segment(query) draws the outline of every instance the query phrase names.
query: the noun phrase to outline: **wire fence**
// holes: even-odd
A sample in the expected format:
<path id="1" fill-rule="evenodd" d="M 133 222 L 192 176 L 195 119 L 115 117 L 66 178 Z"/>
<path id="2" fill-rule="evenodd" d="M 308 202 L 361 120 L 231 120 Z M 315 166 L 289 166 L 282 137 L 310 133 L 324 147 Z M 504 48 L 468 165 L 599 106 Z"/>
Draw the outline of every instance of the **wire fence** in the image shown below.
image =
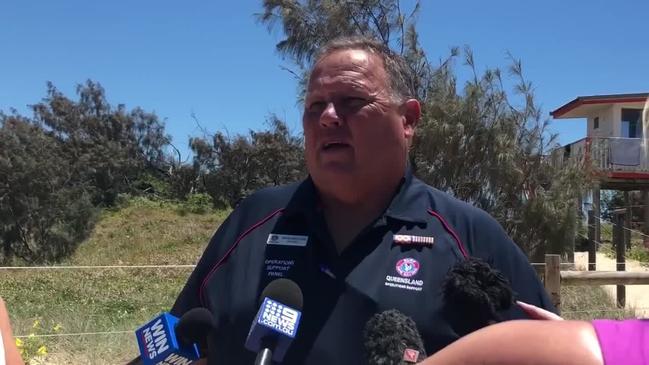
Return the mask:
<path id="1" fill-rule="evenodd" d="M 0 267 L 0 270 L 51 270 L 74 269 L 83 270 L 106 269 L 149 269 L 172 268 L 185 268 L 192 269 L 196 267 L 196 265 L 98 265 L 96 266 L 42 266 L 38 267 L 16 266 L 10 266 Z M 543 262 L 531 262 L 531 266 L 544 266 L 547 264 Z M 591 264 L 601 264 L 601 262 L 581 262 L 580 264 L 586 265 Z M 565 267 L 576 265 L 571 263 L 562 263 L 561 265 Z M 618 265 L 629 264 L 628 260 L 627 262 L 617 262 Z M 608 265 L 612 265 L 614 263 L 607 263 Z M 649 267 L 646 268 L 649 272 Z"/>
<path id="2" fill-rule="evenodd" d="M 622 226 L 622 229 L 625 230 L 629 231 L 638 235 L 642 237 L 643 238 L 649 238 L 649 235 L 646 234 L 641 231 L 634 229 L 628 227 Z M 617 225 L 618 224 L 614 222 L 600 217 L 599 220 L 601 224 L 603 222 L 612 225 L 613 227 Z M 587 227 L 596 227 L 593 225 L 587 225 Z M 583 234 L 581 235 L 585 237 Z"/>
<path id="3" fill-rule="evenodd" d="M 110 331 L 82 332 L 70 333 L 59 333 L 39 334 L 19 335 L 13 336 L 16 338 L 53 338 L 60 337 L 83 336 L 91 336 L 114 335 L 135 334 L 135 328 L 130 330 Z M 566 311 L 561 311 L 562 315 L 565 316 L 575 314 L 598 314 L 619 312 L 620 309 L 603 308 L 599 309 L 578 310 Z M 638 312 L 643 311 L 649 311 L 649 307 L 641 307 L 632 309 Z"/>
<path id="4" fill-rule="evenodd" d="M 26 271 L 41 272 L 51 270 L 51 271 L 68 272 L 68 270 L 92 271 L 97 270 L 116 270 L 121 269 L 132 270 L 148 270 L 171 269 L 192 269 L 197 266 L 193 264 L 177 264 L 155 265 L 125 265 L 62 265 L 40 266 L 1 266 L 0 270 L 13 272 L 20 271 Z M 87 336 L 98 336 L 117 335 L 134 334 L 135 328 L 128 330 L 119 330 L 101 331 L 81 332 L 61 333 L 19 334 L 13 337 L 22 339 L 27 338 L 57 338 Z M 47 303 L 42 305 L 49 308 L 56 307 L 64 307 L 70 304 L 66 303 Z M 167 305 L 169 303 L 151 303 L 147 302 L 147 307 Z M 82 304 L 85 306 L 93 304 Z"/>
<path id="5" fill-rule="evenodd" d="M 625 262 L 608 262 L 602 263 L 604 262 L 580 262 L 578 266 L 597 265 L 612 266 L 625 265 L 629 267 L 630 263 L 635 263 L 635 261 L 629 260 Z M 563 268 L 570 268 L 578 264 L 570 263 L 562 263 L 561 266 Z M 547 264 L 546 263 L 542 263 L 538 262 L 540 263 L 529 263 L 534 267 L 543 267 Z M 645 271 L 649 271 L 649 267 L 647 267 Z M 601 270 L 599 271 L 603 271 L 605 270 Z"/>
<path id="6" fill-rule="evenodd" d="M 622 309 L 603 308 L 601 309 L 595 309 L 581 310 L 561 311 L 562 316 L 563 315 L 572 314 L 580 314 L 597 313 L 618 312 Z M 633 307 L 635 308 L 630 308 L 636 311 L 649 311 L 649 307 Z"/>
<path id="7" fill-rule="evenodd" d="M 192 269 L 197 266 L 193 264 L 168 264 L 166 265 L 62 265 L 40 266 L 0 266 L 0 270 L 9 271 L 36 271 L 53 270 L 57 271 L 70 270 L 94 270 L 135 269 L 139 270 L 158 269 Z M 134 334 L 135 328 L 129 330 L 81 332 L 67 333 L 27 334 L 16 335 L 15 338 L 55 338 L 79 336 L 98 336 L 117 335 Z M 561 315 L 582 314 L 600 314 L 617 312 L 621 309 L 602 308 L 594 309 L 563 311 Z M 637 230 L 625 227 L 623 228 L 644 238 L 649 236 Z M 546 267 L 546 262 L 532 262 L 531 265 L 535 267 Z M 614 226 L 616 223 L 599 217 L 600 221 Z M 586 266 L 592 264 L 598 265 L 602 262 L 583 262 L 579 264 Z M 637 311 L 649 311 L 649 307 L 632 308 Z M 605 265 L 628 265 L 628 262 L 609 263 Z M 562 267 L 573 267 L 574 263 L 561 263 Z M 588 238 L 585 234 L 578 233 L 581 237 Z M 599 240 L 594 242 L 601 245 Z M 49 306 L 57 304 L 50 303 Z"/>
<path id="8" fill-rule="evenodd" d="M 79 270 L 112 269 L 150 269 L 173 268 L 195 268 L 197 265 L 182 264 L 177 265 L 99 265 L 67 266 L 63 265 L 43 266 L 0 266 L 0 270 L 64 270 L 68 269 Z"/>
<path id="9" fill-rule="evenodd" d="M 59 337 L 82 336 L 106 335 L 125 334 L 134 334 L 135 330 L 134 328 L 133 330 L 115 331 L 91 332 L 66 333 L 37 334 L 21 335 L 13 336 L 16 338 L 48 338 Z"/>

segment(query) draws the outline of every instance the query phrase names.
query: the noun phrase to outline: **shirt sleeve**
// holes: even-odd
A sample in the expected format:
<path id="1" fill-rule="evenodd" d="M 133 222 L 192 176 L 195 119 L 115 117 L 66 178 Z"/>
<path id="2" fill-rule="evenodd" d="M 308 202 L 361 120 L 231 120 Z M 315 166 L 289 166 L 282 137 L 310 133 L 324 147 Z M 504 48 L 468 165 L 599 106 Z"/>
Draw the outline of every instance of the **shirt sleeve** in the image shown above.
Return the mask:
<path id="1" fill-rule="evenodd" d="M 649 320 L 627 320 L 623 321 L 605 320 L 595 320 L 592 323 L 597 335 L 605 365 L 646 364 L 649 360 Z"/>

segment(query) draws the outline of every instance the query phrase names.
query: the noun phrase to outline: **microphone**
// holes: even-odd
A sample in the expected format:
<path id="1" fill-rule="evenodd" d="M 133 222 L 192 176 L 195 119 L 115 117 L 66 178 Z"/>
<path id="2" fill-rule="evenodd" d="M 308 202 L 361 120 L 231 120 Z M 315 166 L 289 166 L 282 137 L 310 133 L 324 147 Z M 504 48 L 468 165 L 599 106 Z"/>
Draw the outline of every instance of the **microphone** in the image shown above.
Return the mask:
<path id="1" fill-rule="evenodd" d="M 180 319 L 166 312 L 162 313 L 146 324 L 137 329 L 135 333 L 137 339 L 142 365 L 188 365 L 201 357 L 198 347 L 195 343 L 203 341 L 211 330 L 215 328 L 213 316 L 206 308 L 194 308 L 183 315 Z"/>
<path id="2" fill-rule="evenodd" d="M 255 365 L 265 365 L 282 361 L 292 341 L 295 337 L 299 324 L 303 302 L 303 294 L 298 285 L 292 280 L 281 278 L 270 282 L 263 291 L 260 298 L 261 304 L 251 326 L 245 345 L 248 350 L 257 352 Z"/>
<path id="3" fill-rule="evenodd" d="M 210 355 L 210 340 L 214 333 L 217 327 L 217 323 L 214 317 L 210 311 L 203 307 L 197 307 L 190 310 L 183 315 L 176 326 L 176 336 L 182 346 L 191 346 L 197 343 L 201 356 L 205 354 Z"/>
<path id="4" fill-rule="evenodd" d="M 402 365 L 413 364 L 422 361 L 427 357 L 421 337 L 414 321 L 409 317 L 394 308 L 374 315 L 367 323 L 364 330 L 364 345 L 368 360 L 368 365 Z"/>
<path id="5" fill-rule="evenodd" d="M 501 316 L 497 312 L 509 309 L 513 304 L 513 291 L 508 281 L 501 272 L 493 268 L 487 263 L 479 258 L 471 257 L 456 264 L 449 271 L 442 285 L 445 309 L 456 314 L 456 330 L 461 336 L 502 320 Z"/>

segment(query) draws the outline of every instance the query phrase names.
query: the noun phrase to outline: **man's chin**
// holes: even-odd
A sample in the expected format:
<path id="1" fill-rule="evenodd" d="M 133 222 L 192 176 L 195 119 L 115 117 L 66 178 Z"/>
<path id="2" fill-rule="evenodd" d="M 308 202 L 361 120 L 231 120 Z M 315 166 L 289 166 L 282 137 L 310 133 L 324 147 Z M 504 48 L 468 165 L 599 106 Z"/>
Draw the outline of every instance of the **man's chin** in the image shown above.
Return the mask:
<path id="1" fill-rule="evenodd" d="M 325 178 L 329 179 L 334 178 L 348 178 L 352 177 L 358 173 L 358 169 L 354 165 L 353 163 L 346 161 L 328 161 L 320 164 L 316 167 L 316 171 L 311 175 L 316 175 Z"/>

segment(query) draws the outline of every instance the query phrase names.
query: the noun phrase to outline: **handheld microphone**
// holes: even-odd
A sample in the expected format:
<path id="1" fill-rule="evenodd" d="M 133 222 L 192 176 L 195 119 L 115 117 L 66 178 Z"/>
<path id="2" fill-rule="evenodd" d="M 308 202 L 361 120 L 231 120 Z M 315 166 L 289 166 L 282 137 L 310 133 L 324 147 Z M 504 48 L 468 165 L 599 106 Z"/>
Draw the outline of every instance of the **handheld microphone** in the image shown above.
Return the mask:
<path id="1" fill-rule="evenodd" d="M 210 340 L 213 335 L 217 327 L 217 323 L 214 317 L 210 311 L 203 307 L 196 307 L 183 314 L 175 328 L 176 330 L 176 336 L 182 346 L 191 346 L 197 343 L 201 357 L 210 355 Z"/>
<path id="2" fill-rule="evenodd" d="M 396 309 L 392 309 L 374 315 L 367 323 L 364 330 L 364 345 L 369 365 L 402 365 L 413 364 L 422 361 L 427 357 L 421 337 L 414 321 Z"/>
<path id="3" fill-rule="evenodd" d="M 456 313 L 458 318 L 456 329 L 461 336 L 491 324 L 502 321 L 501 317 L 497 312 L 509 309 L 513 304 L 513 291 L 508 281 L 501 272 L 493 268 L 487 263 L 479 258 L 471 257 L 456 264 L 449 271 L 443 283 L 443 291 L 444 303 L 447 310 Z"/>
<path id="4" fill-rule="evenodd" d="M 210 312 L 203 308 L 194 308 L 183 315 L 180 319 L 168 313 L 162 313 L 146 324 L 137 329 L 135 333 L 140 351 L 142 365 L 188 365 L 200 358 L 200 353 L 195 342 L 201 342 L 214 327 L 214 321 Z"/>
<path id="5" fill-rule="evenodd" d="M 251 326 L 245 345 L 248 350 L 257 352 L 256 365 L 262 365 L 271 364 L 272 361 L 281 362 L 297 332 L 301 315 L 301 311 L 303 304 L 303 293 L 297 284 L 289 279 L 282 278 L 273 281 L 267 285 L 260 297 L 261 304 Z"/>

